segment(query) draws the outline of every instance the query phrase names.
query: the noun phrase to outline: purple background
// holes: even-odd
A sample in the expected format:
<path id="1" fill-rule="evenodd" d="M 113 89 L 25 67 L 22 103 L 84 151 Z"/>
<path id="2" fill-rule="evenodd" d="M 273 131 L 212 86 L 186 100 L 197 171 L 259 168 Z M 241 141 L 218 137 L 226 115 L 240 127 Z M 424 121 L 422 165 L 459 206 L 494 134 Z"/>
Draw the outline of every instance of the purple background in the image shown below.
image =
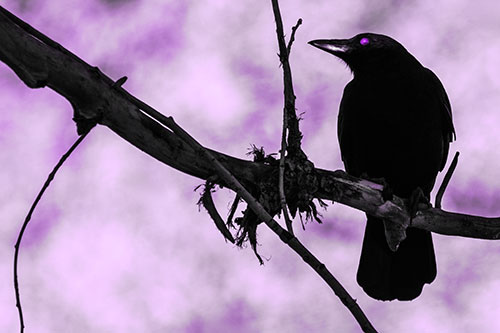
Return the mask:
<path id="1" fill-rule="evenodd" d="M 260 253 L 271 260 L 261 267 L 249 248 L 241 250 L 225 242 L 205 212 L 195 206 L 200 194 L 192 191 L 201 181 L 160 164 L 103 127 L 97 127 L 63 167 L 37 209 L 23 241 L 20 259 L 20 284 L 28 332 L 230 332 L 359 332 L 356 322 L 320 278 L 266 228 L 259 228 Z M 203 1 L 56 1 L 4 1 L 4 6 L 114 79 L 127 75 L 126 89 L 175 120 L 207 147 L 244 158 L 250 144 L 263 145 L 269 153 L 277 151 L 281 133 L 282 75 L 278 63 L 275 30 L 270 1 L 233 0 Z M 500 97 L 500 7 L 495 1 L 432 0 L 404 2 L 390 1 L 344 0 L 340 1 L 281 1 L 286 32 L 301 16 L 305 22 L 298 30 L 291 57 L 298 111 L 303 114 L 304 149 L 316 166 L 333 170 L 342 168 L 336 136 L 336 115 L 343 87 L 350 79 L 350 73 L 338 60 L 305 44 L 309 40 L 318 38 L 349 37 L 366 30 L 391 35 L 441 78 L 451 99 L 458 139 L 450 148 L 461 152 L 461 159 L 444 200 L 444 209 L 488 216 L 499 215 L 500 159 L 498 130 Z M 438 264 L 438 277 L 416 301 L 384 303 L 369 299 L 354 282 L 365 221 L 362 213 L 336 203 L 324 213 L 324 225 L 309 223 L 304 233 L 296 223 L 299 238 L 334 274 L 357 300 L 377 329 L 383 332 L 499 332 L 500 282 L 499 243 L 434 235 Z M 70 104 L 50 89 L 30 90 L 2 63 L 0 67 L 0 220 L 0 332 L 15 332 L 19 328 L 12 282 L 13 245 L 26 212 L 54 164 L 76 138 Z M 217 204 L 224 213 L 233 197 L 227 190 L 217 192 Z"/>

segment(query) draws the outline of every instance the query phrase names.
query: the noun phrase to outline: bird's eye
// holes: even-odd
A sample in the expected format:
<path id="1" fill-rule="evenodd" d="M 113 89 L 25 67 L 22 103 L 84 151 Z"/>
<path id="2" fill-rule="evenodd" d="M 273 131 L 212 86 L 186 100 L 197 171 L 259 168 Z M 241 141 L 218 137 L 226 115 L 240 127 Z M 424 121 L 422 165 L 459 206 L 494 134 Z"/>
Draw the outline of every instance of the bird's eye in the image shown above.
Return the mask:
<path id="1" fill-rule="evenodd" d="M 364 46 L 370 43 L 370 40 L 368 38 L 364 37 L 365 38 L 361 38 L 359 43 Z"/>

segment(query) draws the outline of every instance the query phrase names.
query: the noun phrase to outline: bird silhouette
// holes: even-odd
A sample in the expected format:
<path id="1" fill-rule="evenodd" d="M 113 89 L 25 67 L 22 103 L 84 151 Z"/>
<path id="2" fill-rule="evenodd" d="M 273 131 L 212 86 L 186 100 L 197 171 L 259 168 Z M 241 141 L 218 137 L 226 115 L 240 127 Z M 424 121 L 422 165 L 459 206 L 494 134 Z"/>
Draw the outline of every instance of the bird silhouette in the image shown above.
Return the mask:
<path id="1" fill-rule="evenodd" d="M 310 44 L 343 60 L 353 72 L 353 78 L 345 87 L 338 115 L 338 137 L 343 161 L 347 172 L 353 176 L 374 179 L 383 179 L 394 194 L 403 198 L 418 198 L 414 193 L 421 193 L 428 202 L 438 172 L 443 169 L 448 155 L 449 145 L 455 137 L 450 103 L 445 90 L 437 76 L 430 70 L 424 67 L 397 41 L 387 36 L 373 33 L 363 33 L 349 39 L 324 39 L 309 41 Z M 436 276 L 436 262 L 431 233 L 427 231 L 410 227 L 406 230 L 407 236 L 394 253 L 386 242 L 383 220 L 367 215 L 367 221 L 357 276 L 358 283 L 370 297 L 380 300 L 412 300 L 421 294 L 424 284 L 432 282 Z"/>

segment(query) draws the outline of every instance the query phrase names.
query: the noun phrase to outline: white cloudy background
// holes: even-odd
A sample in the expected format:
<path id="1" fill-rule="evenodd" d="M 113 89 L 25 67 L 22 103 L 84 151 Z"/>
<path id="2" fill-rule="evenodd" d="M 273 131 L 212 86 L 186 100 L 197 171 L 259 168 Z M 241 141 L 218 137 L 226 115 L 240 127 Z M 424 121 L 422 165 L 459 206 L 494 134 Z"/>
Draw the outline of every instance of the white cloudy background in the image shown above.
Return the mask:
<path id="1" fill-rule="evenodd" d="M 226 244 L 205 212 L 195 206 L 200 195 L 192 190 L 202 182 L 157 162 L 103 127 L 96 128 L 63 167 L 37 209 L 23 242 L 20 258 L 20 284 L 28 332 L 359 332 L 357 323 L 321 279 L 263 226 L 259 228 L 260 253 L 271 260 L 261 267 L 251 251 Z M 115 80 L 127 74 L 126 89 L 175 120 L 206 146 L 244 159 L 250 143 L 265 147 L 268 152 L 277 152 L 281 128 L 282 87 L 271 1 L 229 0 L 196 1 L 12 0 L 1 4 Z M 364 31 L 384 33 L 399 39 L 423 64 L 440 76 L 452 101 L 457 138 L 450 152 L 461 151 L 461 159 L 444 201 L 445 209 L 488 216 L 500 215 L 500 139 L 498 134 L 500 95 L 500 6 L 495 1 L 440 0 L 408 1 L 341 0 L 337 1 L 281 1 L 282 13 L 287 32 L 300 16 L 305 21 L 297 33 L 291 59 L 299 113 L 303 113 L 304 149 L 316 166 L 333 170 L 342 168 L 336 136 L 336 115 L 343 87 L 350 79 L 350 73 L 341 62 L 307 45 L 307 41 L 318 38 L 349 37 Z M 376 328 L 382 332 L 498 332 L 500 300 L 500 246 L 495 242 L 434 235 L 439 270 L 436 281 L 414 302 L 381 303 L 368 298 L 356 284 L 355 276 L 364 228 L 364 214 L 335 203 L 324 214 L 324 225 L 310 223 L 297 235 L 339 279 L 364 310 Z M 70 104 L 52 91 L 27 89 L 8 67 L 0 63 L 0 332 L 14 332 L 19 329 L 12 280 L 13 244 L 29 206 L 57 160 L 76 138 Z M 220 209 L 225 210 L 232 197 L 224 190 L 216 195 Z"/>

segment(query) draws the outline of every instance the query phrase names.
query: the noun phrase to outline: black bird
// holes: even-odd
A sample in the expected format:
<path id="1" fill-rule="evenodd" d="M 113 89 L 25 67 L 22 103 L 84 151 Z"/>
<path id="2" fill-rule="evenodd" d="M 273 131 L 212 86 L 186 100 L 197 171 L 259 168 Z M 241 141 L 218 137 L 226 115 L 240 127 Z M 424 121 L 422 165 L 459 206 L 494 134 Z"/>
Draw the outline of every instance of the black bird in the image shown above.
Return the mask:
<path id="1" fill-rule="evenodd" d="M 345 86 L 338 117 L 338 135 L 342 158 L 347 172 L 355 177 L 383 178 L 395 195 L 404 198 L 416 198 L 415 193 L 422 192 L 428 201 L 438 172 L 442 170 L 446 162 L 450 143 L 455 137 L 450 103 L 444 88 L 437 76 L 430 70 L 422 66 L 399 42 L 385 35 L 369 33 L 362 33 L 350 39 L 335 39 L 313 40 L 310 44 L 343 60 L 353 72 L 353 79 Z M 367 215 L 367 223 L 357 275 L 358 283 L 370 297 L 380 300 L 412 300 L 420 295 L 424 284 L 433 282 L 436 275 L 436 264 L 431 232 L 409 227 L 406 238 L 395 252 L 390 250 L 385 238 L 383 220 Z"/>

